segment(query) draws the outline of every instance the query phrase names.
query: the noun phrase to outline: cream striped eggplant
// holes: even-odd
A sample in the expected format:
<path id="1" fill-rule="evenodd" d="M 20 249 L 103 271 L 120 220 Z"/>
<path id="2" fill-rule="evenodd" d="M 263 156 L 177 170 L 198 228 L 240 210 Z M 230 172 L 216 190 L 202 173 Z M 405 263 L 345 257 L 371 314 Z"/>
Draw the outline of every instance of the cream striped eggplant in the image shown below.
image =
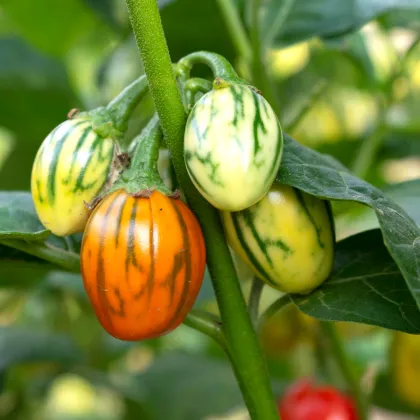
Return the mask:
<path id="1" fill-rule="evenodd" d="M 212 205 L 221 210 L 232 211 L 240 211 L 254 204 L 266 194 L 271 186 L 277 173 L 281 159 L 283 144 L 282 130 L 275 114 L 268 102 L 250 86 L 237 84 L 220 87 L 209 92 L 199 99 L 190 113 L 186 127 L 184 141 L 184 153 L 187 169 L 192 181 L 200 192 Z"/>
<path id="2" fill-rule="evenodd" d="M 329 275 L 332 269 L 334 249 L 334 230 L 328 207 L 329 203 L 291 187 L 275 183 L 265 197 L 255 205 L 240 212 L 223 212 L 222 217 L 228 241 L 237 254 L 249 265 L 257 276 L 273 287 L 284 292 L 306 294 L 321 284 Z"/>
<path id="3" fill-rule="evenodd" d="M 80 117 L 65 121 L 53 130 L 46 138 L 38 151 L 33 165 L 31 183 L 32 195 L 37 214 L 44 226 L 58 236 L 63 236 L 83 231 L 89 215 L 87 204 L 93 201 L 112 179 L 113 170 L 117 161 L 117 146 L 111 138 L 103 138 L 96 134 L 92 127 L 91 119 Z"/>

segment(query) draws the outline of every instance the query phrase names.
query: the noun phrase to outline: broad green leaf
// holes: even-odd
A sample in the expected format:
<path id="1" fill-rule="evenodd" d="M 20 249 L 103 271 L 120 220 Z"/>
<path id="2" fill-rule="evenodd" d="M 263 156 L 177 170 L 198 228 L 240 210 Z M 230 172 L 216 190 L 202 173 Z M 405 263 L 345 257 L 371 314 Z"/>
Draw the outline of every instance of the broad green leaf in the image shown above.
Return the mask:
<path id="1" fill-rule="evenodd" d="M 289 44 L 313 37 L 330 37 L 337 36 L 354 31 L 369 21 L 389 11 L 408 9 L 414 11 L 420 9 L 419 0 L 310 0 L 268 0 L 263 10 L 263 18 L 262 22 L 263 34 L 266 43 Z"/>
<path id="2" fill-rule="evenodd" d="M 80 235 L 74 235 L 66 237 L 58 237 L 50 234 L 50 231 L 44 229 L 36 215 L 31 196 L 29 192 L 0 192 L 0 244 L 16 249 L 57 264 L 72 271 L 77 271 L 79 264 Z"/>
<path id="3" fill-rule="evenodd" d="M 402 208 L 386 196 L 383 192 L 364 181 L 357 178 L 339 163 L 329 156 L 322 155 L 301 145 L 285 134 L 284 155 L 277 179 L 280 183 L 290 185 L 316 196 L 331 200 L 344 200 L 358 202 L 373 208 L 379 221 L 385 244 L 402 273 L 411 292 L 418 306 L 420 307 L 420 229 Z"/>
<path id="4" fill-rule="evenodd" d="M 35 2 L 31 0 L 3 0 L 2 5 L 3 11 L 12 23 L 17 33 L 26 40 L 38 49 L 52 55 L 61 56 L 66 54 L 68 50 L 99 23 L 96 18 L 93 12 L 86 6 L 82 0 L 67 0 L 63 2 L 54 0 L 39 0 Z"/>
<path id="5" fill-rule="evenodd" d="M 305 296 L 297 295 L 291 297 L 300 310 L 310 316 L 324 320 L 358 322 L 420 335 L 420 313 L 412 296 L 406 285 L 398 267 L 383 244 L 382 238 L 379 230 L 373 230 L 356 235 L 339 242 L 336 247 L 336 252 L 333 272 L 327 281 L 310 294 Z"/>
<path id="6" fill-rule="evenodd" d="M 37 240 L 41 240 L 46 238 L 50 235 L 50 231 L 44 228 L 36 215 L 32 199 L 30 194 L 26 192 L 6 192 L 0 191 L 0 239 L 14 239 Z"/>
<path id="7" fill-rule="evenodd" d="M 388 196 L 401 206 L 414 221 L 420 226 L 420 179 L 418 179 L 386 186 L 383 190 Z M 379 227 L 379 222 L 373 210 L 365 206 L 360 206 L 336 219 L 336 228 L 338 233 L 341 238 L 367 230 L 374 229 Z"/>
<path id="8" fill-rule="evenodd" d="M 55 362 L 66 364 L 80 362 L 83 358 L 82 354 L 69 337 L 61 335 L 38 331 L 28 330 L 22 328 L 8 327 L 0 327 L 0 371 L 19 363 L 40 362 L 42 361 Z"/>

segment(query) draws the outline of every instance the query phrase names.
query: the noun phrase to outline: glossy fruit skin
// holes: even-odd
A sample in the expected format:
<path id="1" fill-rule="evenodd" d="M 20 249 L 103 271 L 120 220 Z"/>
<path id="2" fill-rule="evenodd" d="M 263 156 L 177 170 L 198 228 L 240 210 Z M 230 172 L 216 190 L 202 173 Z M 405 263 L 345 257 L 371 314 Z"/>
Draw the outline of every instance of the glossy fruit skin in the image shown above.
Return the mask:
<path id="1" fill-rule="evenodd" d="M 46 137 L 38 151 L 32 168 L 31 187 L 32 195 L 37 214 L 44 226 L 58 236 L 64 236 L 78 232 L 82 232 L 89 216 L 89 211 L 85 203 L 91 203 L 110 179 L 117 148 L 113 140 L 109 138 L 105 139 L 97 135 L 93 130 L 90 120 L 86 118 L 77 118 L 63 122 Z"/>
<path id="2" fill-rule="evenodd" d="M 222 212 L 222 218 L 228 242 L 236 253 L 251 267 L 256 275 L 272 287 L 287 293 L 308 293 L 326 280 L 332 270 L 334 251 L 334 232 L 327 202 L 288 186 L 275 183 L 265 197 L 252 207 L 240 212 Z"/>
<path id="3" fill-rule="evenodd" d="M 105 197 L 94 210 L 86 225 L 81 252 L 81 268 L 84 285 L 97 317 L 104 328 L 108 333 L 117 338 L 130 341 L 154 338 L 167 333 L 174 329 L 181 323 L 193 306 L 202 283 L 205 265 L 205 247 L 201 229 L 194 215 L 181 200 L 170 198 L 154 190 L 149 198 L 133 197 L 121 188 Z"/>
<path id="4" fill-rule="evenodd" d="M 393 340 L 390 354 L 391 358 L 390 362 L 393 385 L 394 390 L 401 400 L 409 404 L 412 408 L 420 409 L 420 390 L 419 386 L 420 376 L 420 366 L 419 362 L 420 348 L 420 336 L 398 332 L 394 332 Z"/>
<path id="5" fill-rule="evenodd" d="M 308 379 L 303 379 L 292 385 L 285 393 L 279 403 L 279 411 L 282 420 L 356 420 L 358 419 L 355 407 L 350 398 L 331 386 L 314 386 Z"/>
<path id="6" fill-rule="evenodd" d="M 244 85 L 230 85 L 230 86 L 210 91 L 198 100 L 190 114 L 186 126 L 184 140 L 184 156 L 189 175 L 198 190 L 212 205 L 221 210 L 232 211 L 240 211 L 254 204 L 266 194 L 274 180 L 280 164 L 283 146 L 282 130 L 275 114 L 268 102 L 251 87 Z"/>

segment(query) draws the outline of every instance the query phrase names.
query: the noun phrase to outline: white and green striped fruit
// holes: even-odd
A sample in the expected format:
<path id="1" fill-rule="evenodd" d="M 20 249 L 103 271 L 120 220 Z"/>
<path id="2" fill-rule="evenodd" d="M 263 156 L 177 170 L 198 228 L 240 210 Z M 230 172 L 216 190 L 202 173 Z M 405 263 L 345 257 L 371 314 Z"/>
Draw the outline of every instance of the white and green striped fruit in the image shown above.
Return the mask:
<path id="1" fill-rule="evenodd" d="M 326 280 L 332 270 L 334 250 L 334 231 L 327 202 L 288 186 L 275 183 L 265 197 L 255 205 L 245 210 L 238 212 L 222 212 L 222 217 L 228 241 L 234 250 L 253 270 L 256 275 L 273 287 L 287 293 L 308 293 Z"/>
<path id="2" fill-rule="evenodd" d="M 230 85 L 212 90 L 199 99 L 192 110 L 187 122 L 184 140 L 184 153 L 187 169 L 191 179 L 199 191 L 212 205 L 221 210 L 240 211 L 254 204 L 266 194 L 274 181 L 280 164 L 283 145 L 282 131 L 276 115 L 267 101 L 251 87 L 244 85 Z"/>
<path id="3" fill-rule="evenodd" d="M 63 236 L 83 231 L 89 215 L 89 211 L 86 205 L 96 198 L 110 180 L 118 147 L 111 138 L 102 138 L 93 130 L 91 121 L 87 118 L 76 118 L 64 122 L 54 129 L 46 138 L 38 151 L 32 168 L 31 189 L 35 208 L 39 218 L 44 226 L 58 236 Z"/>

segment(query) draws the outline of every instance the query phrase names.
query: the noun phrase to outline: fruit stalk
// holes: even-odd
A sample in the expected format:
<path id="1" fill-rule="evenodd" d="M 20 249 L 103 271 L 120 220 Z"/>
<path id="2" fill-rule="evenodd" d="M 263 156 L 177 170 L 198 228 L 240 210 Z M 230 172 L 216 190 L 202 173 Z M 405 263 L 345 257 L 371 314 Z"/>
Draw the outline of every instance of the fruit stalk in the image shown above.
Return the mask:
<path id="1" fill-rule="evenodd" d="M 183 153 L 183 137 L 186 118 L 165 39 L 156 0 L 126 0 L 133 28 L 143 61 L 151 92 L 172 157 L 176 173 L 191 208 L 195 213 L 201 223 L 206 243 L 208 264 L 222 319 L 222 328 L 226 338 L 228 353 L 251 416 L 254 420 L 278 420 L 278 414 L 272 393 L 266 365 L 248 314 L 240 286 L 225 239 L 218 212 L 207 203 L 193 186 L 186 170 Z"/>

